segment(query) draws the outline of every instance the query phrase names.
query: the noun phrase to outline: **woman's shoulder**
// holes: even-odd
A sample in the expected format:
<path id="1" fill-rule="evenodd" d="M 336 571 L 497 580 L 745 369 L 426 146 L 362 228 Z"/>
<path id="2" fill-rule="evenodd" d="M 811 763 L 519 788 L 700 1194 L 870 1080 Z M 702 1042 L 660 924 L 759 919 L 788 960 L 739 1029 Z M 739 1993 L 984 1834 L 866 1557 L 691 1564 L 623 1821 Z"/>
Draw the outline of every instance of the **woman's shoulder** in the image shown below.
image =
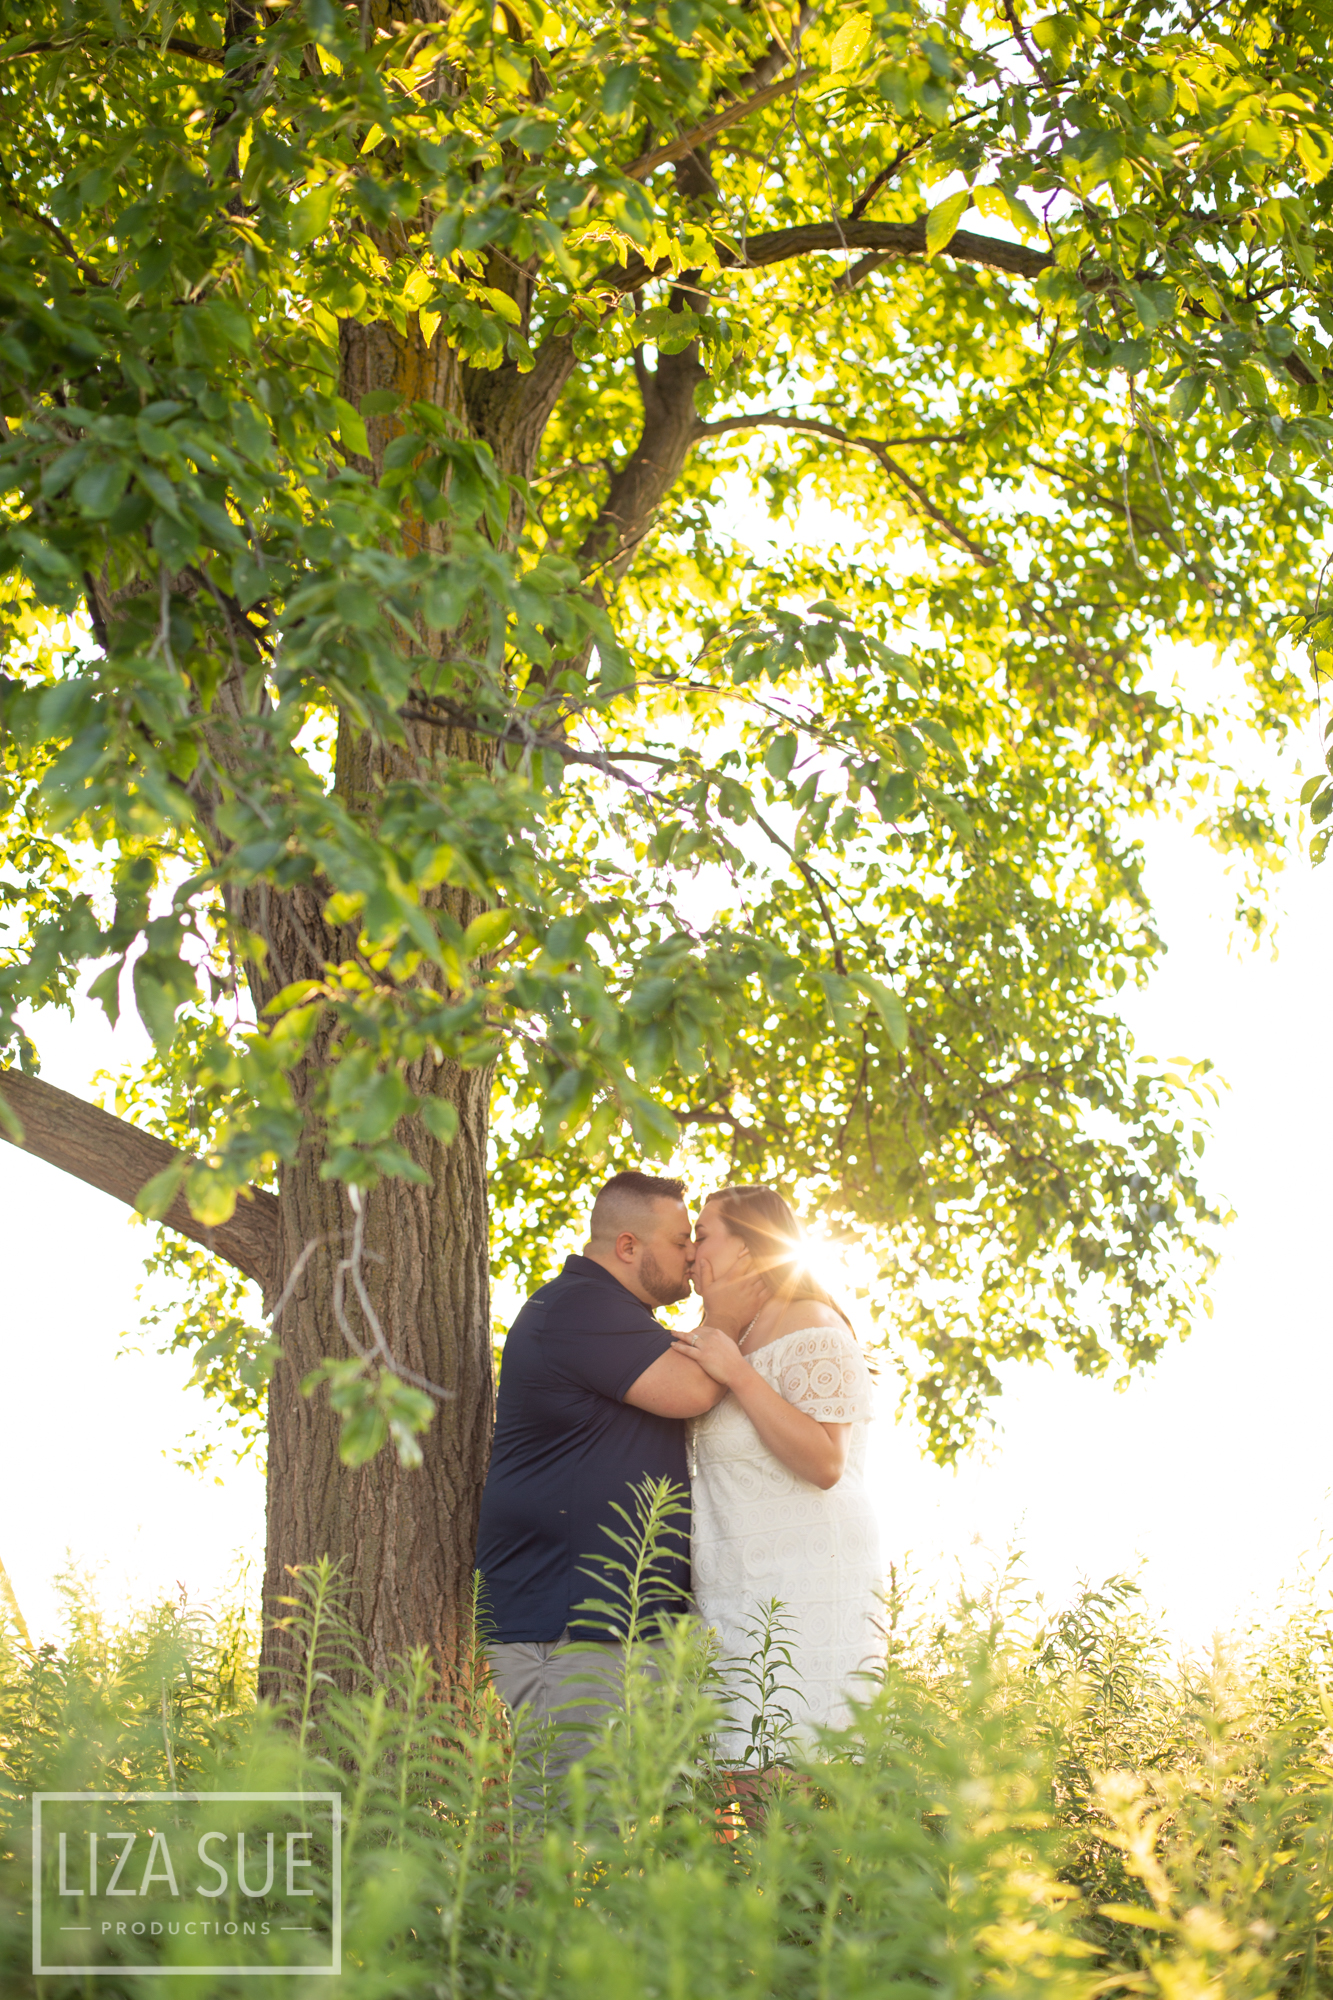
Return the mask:
<path id="1" fill-rule="evenodd" d="M 770 1339 L 778 1339 L 797 1333 L 823 1334 L 856 1346 L 855 1337 L 847 1323 L 834 1307 L 821 1300 L 797 1298 L 786 1304 Z"/>

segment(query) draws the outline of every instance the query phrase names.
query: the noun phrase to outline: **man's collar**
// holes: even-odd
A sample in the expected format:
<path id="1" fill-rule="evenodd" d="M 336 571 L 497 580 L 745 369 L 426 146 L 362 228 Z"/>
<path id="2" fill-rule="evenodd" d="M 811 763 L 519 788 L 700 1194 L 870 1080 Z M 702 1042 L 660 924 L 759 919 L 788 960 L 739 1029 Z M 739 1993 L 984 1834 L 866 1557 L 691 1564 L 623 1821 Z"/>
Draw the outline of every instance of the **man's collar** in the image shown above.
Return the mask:
<path id="1" fill-rule="evenodd" d="M 599 1279 L 615 1286 L 626 1293 L 642 1311 L 653 1314 L 655 1309 L 643 1301 L 613 1273 L 597 1261 L 579 1254 L 571 1254 L 567 1258 L 561 1274 L 588 1279 Z"/>

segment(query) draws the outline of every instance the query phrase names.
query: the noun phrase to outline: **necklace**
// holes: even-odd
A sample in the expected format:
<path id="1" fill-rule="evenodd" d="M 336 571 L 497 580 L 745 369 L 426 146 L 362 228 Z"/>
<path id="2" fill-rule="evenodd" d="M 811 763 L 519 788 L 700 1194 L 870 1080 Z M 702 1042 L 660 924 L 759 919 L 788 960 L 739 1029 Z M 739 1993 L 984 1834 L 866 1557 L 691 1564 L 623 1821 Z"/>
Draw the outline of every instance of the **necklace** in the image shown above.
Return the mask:
<path id="1" fill-rule="evenodd" d="M 738 1350 L 743 1353 L 746 1341 L 764 1308 L 761 1307 L 759 1312 L 755 1314 L 739 1336 L 737 1344 Z"/>

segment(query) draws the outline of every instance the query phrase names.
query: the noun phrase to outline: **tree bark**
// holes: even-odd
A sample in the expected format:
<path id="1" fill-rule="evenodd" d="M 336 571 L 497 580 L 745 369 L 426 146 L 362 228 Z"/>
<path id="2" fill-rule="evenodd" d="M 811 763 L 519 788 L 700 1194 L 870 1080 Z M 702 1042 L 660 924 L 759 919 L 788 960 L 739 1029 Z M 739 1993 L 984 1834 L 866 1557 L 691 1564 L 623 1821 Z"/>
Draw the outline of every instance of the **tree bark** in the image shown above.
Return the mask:
<path id="1" fill-rule="evenodd" d="M 422 1446 L 421 1468 L 404 1468 L 391 1448 L 364 1466 L 348 1467 L 339 1459 L 339 1420 L 323 1387 L 306 1397 L 301 1383 L 328 1356 L 352 1352 L 334 1311 L 336 1266 L 349 1250 L 354 1219 L 345 1188 L 319 1177 L 322 1149 L 312 1133 L 281 1180 L 279 1266 L 292 1282 L 276 1331 L 282 1350 L 269 1391 L 265 1679 L 279 1667 L 284 1647 L 272 1624 L 292 1586 L 291 1569 L 326 1555 L 340 1564 L 347 1609 L 372 1673 L 382 1679 L 396 1658 L 421 1645 L 446 1669 L 468 1644 L 477 1517 L 489 1456 L 492 1408 L 486 1160 L 490 1070 L 461 1071 L 447 1063 L 431 1074 L 407 1074 L 410 1089 L 445 1097 L 459 1109 L 459 1133 L 447 1149 L 431 1139 L 417 1120 L 404 1121 L 396 1135 L 431 1176 L 426 1185 L 387 1180 L 366 1196 L 363 1281 L 395 1359 L 445 1392 Z M 348 1283 L 343 1310 L 358 1341 L 370 1348 L 373 1334 Z"/>

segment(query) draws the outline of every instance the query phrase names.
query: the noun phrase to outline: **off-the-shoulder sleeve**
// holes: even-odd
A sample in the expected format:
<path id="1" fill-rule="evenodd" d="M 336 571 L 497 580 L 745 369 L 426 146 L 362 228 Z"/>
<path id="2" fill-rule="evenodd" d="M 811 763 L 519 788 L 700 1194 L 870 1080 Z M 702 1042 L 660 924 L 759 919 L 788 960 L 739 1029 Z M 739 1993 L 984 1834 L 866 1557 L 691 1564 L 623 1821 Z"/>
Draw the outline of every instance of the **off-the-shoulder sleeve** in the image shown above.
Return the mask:
<path id="1" fill-rule="evenodd" d="M 778 1363 L 776 1384 L 783 1398 L 819 1422 L 869 1421 L 873 1414 L 872 1380 L 865 1359 L 850 1332 L 821 1326 L 785 1342 Z"/>

